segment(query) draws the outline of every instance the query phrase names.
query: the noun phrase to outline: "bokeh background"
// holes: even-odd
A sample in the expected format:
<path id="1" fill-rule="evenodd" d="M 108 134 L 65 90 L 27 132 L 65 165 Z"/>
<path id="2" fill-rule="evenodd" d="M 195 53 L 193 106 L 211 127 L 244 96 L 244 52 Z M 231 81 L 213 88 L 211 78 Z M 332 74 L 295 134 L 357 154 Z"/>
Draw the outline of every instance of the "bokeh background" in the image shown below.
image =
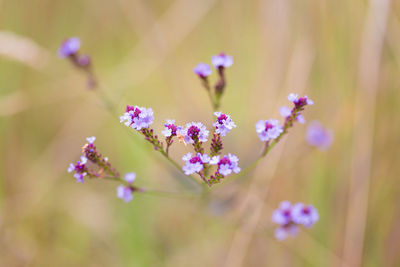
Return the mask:
<path id="1" fill-rule="evenodd" d="M 400 2 L 392 0 L 309 0 L 305 1 L 285 0 L 246 1 L 234 0 L 111 0 L 0 0 L 0 266 L 400 266 L 400 164 L 399 70 L 400 58 Z M 330 149 L 324 152 L 311 147 L 305 141 L 306 125 L 296 125 L 259 166 L 241 182 L 217 185 L 207 197 L 162 197 L 151 195 L 137 195 L 129 205 L 116 198 L 117 183 L 91 180 L 79 185 L 66 171 L 69 163 L 77 160 L 86 136 L 97 135 L 97 146 L 121 172 L 136 171 L 138 185 L 160 190 L 187 191 L 192 189 L 176 181 L 182 177 L 137 134 L 120 124 L 118 117 L 105 109 L 100 97 L 104 93 L 117 104 L 117 113 L 122 113 L 126 104 L 152 107 L 155 112 L 155 128 L 159 133 L 166 118 L 175 118 L 177 122 L 202 121 L 208 125 L 212 123 L 212 110 L 206 94 L 192 70 L 198 62 L 210 62 L 210 56 L 222 51 L 232 55 L 235 63 L 227 72 L 228 86 L 222 102 L 222 110 L 231 115 L 238 126 L 225 140 L 225 150 L 239 155 L 242 168 L 248 165 L 259 155 L 261 145 L 254 130 L 255 121 L 279 116 L 278 107 L 287 103 L 286 96 L 291 92 L 309 95 L 316 103 L 304 113 L 308 122 L 318 120 L 334 132 L 335 139 Z M 301 231 L 297 237 L 278 243 L 274 238 L 270 212 L 283 200 L 311 203 L 319 210 L 320 220 L 312 229 Z M 57 48 L 65 37 L 78 36 L 82 41 L 82 51 L 92 56 L 95 71 L 102 85 L 101 94 L 87 90 L 85 76 L 66 61 L 57 57 Z M 171 155 L 179 161 L 186 148 L 176 144 Z"/>

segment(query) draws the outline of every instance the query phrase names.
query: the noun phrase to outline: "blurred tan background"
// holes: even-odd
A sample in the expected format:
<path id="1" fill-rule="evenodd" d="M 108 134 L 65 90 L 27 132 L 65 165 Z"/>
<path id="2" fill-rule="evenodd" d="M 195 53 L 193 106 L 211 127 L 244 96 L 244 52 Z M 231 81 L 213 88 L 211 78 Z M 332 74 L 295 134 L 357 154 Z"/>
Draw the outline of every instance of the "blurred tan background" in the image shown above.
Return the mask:
<path id="1" fill-rule="evenodd" d="M 400 266 L 399 154 L 400 142 L 399 92 L 400 36 L 400 2 L 387 0 L 354 1 L 342 0 L 269 0 L 263 1 L 215 0 L 117 0 L 113 1 L 97 0 L 0 0 L 0 255 L 0 266 Z M 253 126 L 258 119 L 279 118 L 278 107 L 287 103 L 286 96 L 291 92 L 309 95 L 316 103 L 304 113 L 307 121 L 317 119 L 334 131 L 335 139 L 330 150 L 322 152 L 308 146 L 304 139 L 306 125 L 296 125 L 254 172 L 241 183 L 226 183 L 213 188 L 211 196 L 205 199 L 167 198 L 138 194 L 129 205 L 116 198 L 115 183 L 91 180 L 79 185 L 66 171 L 69 163 L 77 160 L 86 136 L 96 135 L 98 148 L 122 172 L 136 171 L 138 185 L 165 190 L 188 190 L 173 179 L 179 176 L 137 133 L 127 131 L 116 116 L 108 113 L 95 93 L 85 89 L 85 76 L 75 70 L 68 61 L 57 58 L 57 50 L 63 38 L 77 35 L 82 41 L 82 51 L 92 56 L 95 70 L 108 95 L 115 101 L 122 113 L 126 104 L 152 107 L 155 113 L 155 128 L 159 133 L 166 118 L 175 118 L 177 122 L 200 121 L 211 125 L 211 105 L 192 69 L 199 62 L 210 62 L 210 56 L 223 51 L 234 57 L 234 65 L 227 70 L 228 86 L 222 102 L 222 110 L 231 115 L 238 126 L 225 140 L 225 150 L 240 156 L 240 165 L 244 167 L 257 157 L 261 146 Z M 273 236 L 274 225 L 270 223 L 271 211 L 283 200 L 309 202 L 319 210 L 320 220 L 313 228 L 283 242 L 277 242 Z M 172 156 L 180 162 L 184 149 L 172 147 Z"/>

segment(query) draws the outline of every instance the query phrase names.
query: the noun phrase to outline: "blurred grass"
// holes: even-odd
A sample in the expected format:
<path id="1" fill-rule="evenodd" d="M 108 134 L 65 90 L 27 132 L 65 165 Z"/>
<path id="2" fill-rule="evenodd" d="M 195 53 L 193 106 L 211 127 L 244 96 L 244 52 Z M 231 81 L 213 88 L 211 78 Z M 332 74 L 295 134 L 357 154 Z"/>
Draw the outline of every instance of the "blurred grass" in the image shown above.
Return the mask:
<path id="1" fill-rule="evenodd" d="M 82 50 L 93 56 L 96 71 L 120 109 L 127 104 L 153 107 L 156 116 L 155 129 L 160 131 L 165 118 L 173 118 L 182 123 L 193 120 L 211 123 L 211 106 L 191 68 L 200 61 L 209 62 L 210 56 L 221 51 L 233 55 L 235 63 L 228 71 L 228 89 L 224 97 L 222 109 L 231 115 L 239 127 L 226 138 L 226 149 L 238 155 L 243 167 L 256 157 L 260 145 L 254 131 L 254 123 L 261 118 L 278 117 L 277 107 L 286 103 L 286 92 L 303 90 L 317 103 L 304 114 L 309 122 L 316 118 L 335 131 L 335 142 L 328 152 L 320 152 L 308 147 L 304 140 L 305 127 L 297 124 L 288 137 L 265 199 L 265 206 L 244 256 L 243 266 L 338 266 L 343 259 L 347 211 L 352 197 L 349 193 L 354 137 L 354 112 L 362 112 L 355 104 L 363 29 L 369 6 L 368 1 L 305 1 L 276 0 L 262 1 L 217 0 L 198 1 L 186 0 L 152 1 L 136 0 L 100 1 L 2 0 L 0 4 L 0 31 L 29 39 L 50 55 L 43 68 L 38 69 L 0 54 L 0 146 L 1 150 L 0 173 L 0 266 L 221 266 L 225 263 L 235 234 L 252 211 L 240 209 L 248 194 L 249 183 L 216 187 L 209 200 L 186 200 L 137 195 L 129 205 L 115 198 L 115 184 L 90 180 L 82 186 L 65 172 L 69 162 L 76 160 L 86 136 L 96 135 L 99 149 L 123 172 L 134 171 L 138 173 L 138 184 L 159 189 L 178 190 L 183 188 L 173 178 L 178 174 L 164 163 L 137 134 L 128 134 L 118 120 L 104 110 L 95 95 L 85 89 L 84 77 L 63 60 L 56 58 L 57 47 L 65 37 L 78 36 L 82 39 Z M 382 51 L 377 92 L 367 216 L 361 266 L 400 266 L 400 227 L 398 163 L 400 142 L 399 94 L 400 34 L 398 30 L 400 5 L 392 0 Z M 280 245 L 271 236 L 270 209 L 285 199 L 315 204 L 322 218 L 313 228 Z M 266 186 L 267 172 L 261 166 L 254 177 L 260 188 Z M 185 150 L 175 147 L 172 155 L 178 160 Z M 22 58 L 26 51 L 19 51 Z"/>

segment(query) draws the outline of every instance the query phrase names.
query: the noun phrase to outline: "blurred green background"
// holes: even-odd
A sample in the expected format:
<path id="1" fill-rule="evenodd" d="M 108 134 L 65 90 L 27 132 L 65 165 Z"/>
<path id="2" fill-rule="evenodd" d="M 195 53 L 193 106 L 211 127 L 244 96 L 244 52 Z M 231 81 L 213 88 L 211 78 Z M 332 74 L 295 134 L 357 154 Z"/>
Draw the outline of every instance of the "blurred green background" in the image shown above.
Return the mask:
<path id="1" fill-rule="evenodd" d="M 0 255 L 0 266 L 400 266 L 400 164 L 399 70 L 400 58 L 400 2 L 391 0 L 352 1 L 344 0 L 269 0 L 265 1 L 213 0 L 111 0 L 0 0 Z M 126 104 L 152 107 L 155 113 L 155 131 L 160 132 L 165 119 L 174 118 L 179 123 L 201 121 L 211 126 L 212 110 L 207 97 L 192 69 L 199 62 L 210 62 L 210 56 L 223 51 L 234 57 L 234 65 L 227 70 L 228 86 L 222 102 L 222 110 L 231 115 L 238 126 L 225 139 L 225 149 L 239 156 L 242 168 L 248 165 L 258 156 L 261 144 L 256 135 L 254 125 L 259 119 L 279 118 L 278 108 L 287 103 L 286 96 L 291 92 L 309 95 L 317 103 L 304 113 L 308 122 L 317 119 L 334 131 L 335 139 L 330 150 L 322 152 L 308 146 L 304 139 L 306 126 L 297 124 L 248 178 L 241 183 L 226 183 L 213 187 L 208 198 L 166 198 L 137 194 L 129 205 L 116 198 L 116 183 L 92 180 L 79 185 L 66 171 L 69 163 L 78 160 L 85 137 L 95 135 L 98 148 L 122 172 L 136 171 L 138 185 L 161 190 L 189 190 L 175 181 L 180 174 L 170 167 L 140 136 L 119 123 L 118 117 L 107 112 L 96 93 L 85 88 L 85 76 L 64 60 L 57 58 L 57 48 L 65 37 L 78 36 L 82 41 L 82 52 L 92 55 L 95 71 L 103 85 L 102 90 L 115 102 L 121 114 Z M 273 236 L 274 225 L 270 222 L 271 212 L 283 200 L 311 203 L 319 210 L 320 220 L 313 228 L 283 242 L 277 242 Z M 186 148 L 176 144 L 171 155 L 179 161 Z"/>

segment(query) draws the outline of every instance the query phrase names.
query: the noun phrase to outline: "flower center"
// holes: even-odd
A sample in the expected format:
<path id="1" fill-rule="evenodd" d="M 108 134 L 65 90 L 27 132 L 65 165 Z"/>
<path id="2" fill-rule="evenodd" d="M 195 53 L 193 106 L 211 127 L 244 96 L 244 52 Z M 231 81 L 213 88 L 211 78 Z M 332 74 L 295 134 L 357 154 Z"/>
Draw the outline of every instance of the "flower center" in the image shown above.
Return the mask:
<path id="1" fill-rule="evenodd" d="M 267 122 L 266 121 L 265 127 L 265 131 L 269 131 L 268 130 L 273 128 L 274 127 L 271 123 Z"/>
<path id="2" fill-rule="evenodd" d="M 194 164 L 199 162 L 202 163 L 202 162 L 199 156 L 196 156 L 190 159 L 190 163 Z"/>
<path id="3" fill-rule="evenodd" d="M 129 106 L 129 104 L 126 108 L 126 112 L 130 113 L 128 112 L 133 111 L 133 114 L 131 114 L 131 118 L 133 119 L 139 117 L 139 115 L 141 112 L 142 111 L 138 108 L 133 106 Z"/>
<path id="4" fill-rule="evenodd" d="M 187 135 L 193 138 L 193 137 L 197 137 L 199 135 L 200 131 L 200 129 L 199 128 L 195 126 L 191 126 L 188 130 Z"/>
<path id="5" fill-rule="evenodd" d="M 285 217 L 289 217 L 291 212 L 289 211 L 291 210 L 286 209 L 288 210 L 284 210 L 283 213 L 283 214 Z"/>
<path id="6" fill-rule="evenodd" d="M 221 159 L 218 164 L 219 165 L 231 164 L 231 161 L 226 157 L 225 157 Z"/>
<path id="7" fill-rule="evenodd" d="M 221 114 L 217 119 L 217 120 L 219 124 L 223 124 L 223 120 L 227 120 L 228 117 L 224 114 Z"/>
<path id="8" fill-rule="evenodd" d="M 166 127 L 171 130 L 171 135 L 175 135 L 174 136 L 178 134 L 176 134 L 177 128 L 177 126 L 173 124 L 165 124 L 165 128 Z"/>
<path id="9" fill-rule="evenodd" d="M 311 213 L 311 209 L 309 207 L 305 207 L 305 209 L 304 207 L 302 211 L 304 215 L 305 213 L 307 215 Z"/>
<path id="10" fill-rule="evenodd" d="M 307 98 L 303 97 L 301 97 L 295 102 L 296 106 L 303 106 L 307 105 Z"/>

